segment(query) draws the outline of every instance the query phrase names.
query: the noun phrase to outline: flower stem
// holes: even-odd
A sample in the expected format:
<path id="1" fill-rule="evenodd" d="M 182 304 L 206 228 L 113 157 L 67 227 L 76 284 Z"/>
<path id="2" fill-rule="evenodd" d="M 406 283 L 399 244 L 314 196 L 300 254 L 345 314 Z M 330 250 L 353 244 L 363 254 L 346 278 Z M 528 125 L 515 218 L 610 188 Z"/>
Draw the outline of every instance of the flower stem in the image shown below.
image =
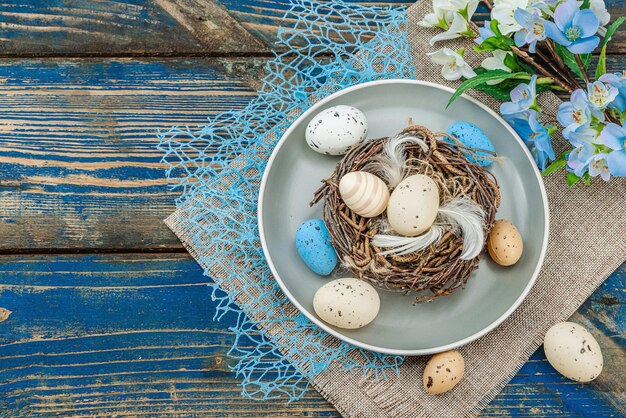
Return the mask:
<path id="1" fill-rule="evenodd" d="M 570 84 L 574 89 L 578 88 L 582 88 L 581 84 L 578 81 L 569 68 L 566 67 L 562 59 L 556 51 L 553 41 L 547 39 L 543 42 L 550 54 L 557 64 L 560 69 L 558 73 L 563 77 L 561 78 L 568 80 L 568 84 Z"/>
<path id="2" fill-rule="evenodd" d="M 527 53 L 514 46 L 510 47 L 514 53 L 521 58 L 537 69 L 541 74 L 552 79 L 555 83 L 569 93 L 572 93 L 573 89 L 562 81 L 551 74 L 541 65 L 536 61 Z"/>
<path id="3" fill-rule="evenodd" d="M 565 76 L 563 76 L 563 73 L 567 74 L 567 71 L 560 70 L 558 67 L 551 59 L 544 54 L 537 48 L 535 53 L 546 63 L 547 63 L 554 72 L 554 77 L 559 77 L 573 89 L 577 87 Z"/>
<path id="4" fill-rule="evenodd" d="M 580 69 L 586 83 L 589 83 L 589 79 L 585 68 L 579 55 L 578 54 L 574 54 L 576 61 Z"/>

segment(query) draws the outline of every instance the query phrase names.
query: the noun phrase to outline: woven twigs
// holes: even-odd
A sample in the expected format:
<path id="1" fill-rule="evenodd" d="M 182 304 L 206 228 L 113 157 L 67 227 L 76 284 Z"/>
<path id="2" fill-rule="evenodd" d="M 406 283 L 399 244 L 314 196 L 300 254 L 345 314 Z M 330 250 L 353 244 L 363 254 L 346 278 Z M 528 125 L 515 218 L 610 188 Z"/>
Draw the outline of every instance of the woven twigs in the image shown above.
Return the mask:
<path id="1" fill-rule="evenodd" d="M 355 276 L 387 289 L 421 293 L 416 295 L 416 302 L 428 301 L 440 296 L 448 295 L 466 283 L 472 271 L 477 268 L 480 256 L 470 260 L 459 259 L 463 246 L 462 237 L 447 232 L 440 240 L 424 250 L 403 256 L 393 255 L 381 256 L 382 249 L 376 247 L 371 241 L 372 237 L 380 232 L 385 222 L 386 213 L 374 218 L 362 218 L 348 208 L 340 197 L 338 184 L 342 176 L 352 171 L 366 171 L 379 175 L 371 167 L 372 158 L 381 153 L 387 137 L 367 141 L 351 150 L 338 164 L 332 174 L 315 194 L 311 205 L 324 199 L 323 216 L 335 249 L 343 263 Z M 430 176 L 439 186 L 440 205 L 456 197 L 469 197 L 485 209 L 485 236 L 487 236 L 495 220 L 496 211 L 499 205 L 499 190 L 495 178 L 482 167 L 467 160 L 463 153 L 472 152 L 457 142 L 452 144 L 441 139 L 446 134 L 435 134 L 423 126 L 413 125 L 402 132 L 424 138 L 429 147 L 426 153 L 416 144 L 408 144 L 405 149 L 409 166 L 408 175 L 423 174 Z"/>

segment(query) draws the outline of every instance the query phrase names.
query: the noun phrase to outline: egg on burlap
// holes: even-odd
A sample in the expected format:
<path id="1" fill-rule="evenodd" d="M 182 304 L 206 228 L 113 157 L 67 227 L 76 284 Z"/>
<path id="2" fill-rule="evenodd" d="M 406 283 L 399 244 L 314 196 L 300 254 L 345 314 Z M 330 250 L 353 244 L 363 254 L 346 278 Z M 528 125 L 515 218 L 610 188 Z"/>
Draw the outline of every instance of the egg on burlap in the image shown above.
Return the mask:
<path id="1" fill-rule="evenodd" d="M 597 378 L 601 372 L 603 367 L 603 356 L 599 345 L 594 337 L 585 328 L 578 324 L 571 322 L 562 322 L 554 325 L 548 330 L 544 338 L 544 350 L 546 357 L 551 365 L 560 373 L 564 376 L 572 380 L 580 382 L 588 382 Z"/>
<path id="2" fill-rule="evenodd" d="M 433 394 L 440 394 L 448 391 L 458 384 L 464 375 L 465 365 L 462 355 L 457 350 L 452 350 L 440 353 L 432 356 L 428 361 L 425 367 L 423 377 L 423 385 L 426 392 Z"/>
<path id="3" fill-rule="evenodd" d="M 316 313 L 323 321 L 340 328 L 351 329 L 361 328 L 374 320 L 378 313 L 380 308 L 380 298 L 375 288 L 368 283 L 362 280 L 354 278 L 341 278 L 332 281 L 319 288 L 314 297 L 313 306 Z"/>
<path id="4" fill-rule="evenodd" d="M 436 219 L 439 207 L 439 190 L 437 184 L 430 177 L 420 174 L 416 174 L 408 177 L 398 184 L 391 194 L 387 207 L 387 217 L 390 225 L 398 234 L 406 236 L 416 236 L 422 234 L 430 228 Z"/>
<path id="5" fill-rule="evenodd" d="M 353 211 L 362 217 L 371 218 L 379 215 L 386 209 L 389 198 L 389 191 L 386 184 L 378 177 L 370 173 L 361 171 L 348 173 L 341 178 L 339 185 L 339 190 L 341 197 L 346 205 Z"/>
<path id="6" fill-rule="evenodd" d="M 498 264 L 502 266 L 509 266 L 514 264 L 521 258 L 523 251 L 523 241 L 521 236 L 514 224 L 507 220 L 497 220 L 494 224 L 489 234 L 487 241 L 487 246 L 490 257 Z"/>

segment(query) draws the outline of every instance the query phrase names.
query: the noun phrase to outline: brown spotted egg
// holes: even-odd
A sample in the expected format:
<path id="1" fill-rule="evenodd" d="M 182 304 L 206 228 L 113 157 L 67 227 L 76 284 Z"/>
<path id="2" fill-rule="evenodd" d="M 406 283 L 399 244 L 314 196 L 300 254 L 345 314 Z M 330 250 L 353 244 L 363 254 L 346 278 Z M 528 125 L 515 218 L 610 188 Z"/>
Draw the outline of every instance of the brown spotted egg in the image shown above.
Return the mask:
<path id="1" fill-rule="evenodd" d="M 497 220 L 490 232 L 487 241 L 487 246 L 489 254 L 496 263 L 502 266 L 509 266 L 514 264 L 521 258 L 523 250 L 523 242 L 520 234 L 514 224 L 507 220 Z"/>
<path id="2" fill-rule="evenodd" d="M 431 357 L 425 366 L 423 378 L 423 385 L 426 392 L 433 394 L 440 394 L 448 391 L 458 384 L 464 375 L 465 365 L 462 355 L 457 350 L 451 350 L 445 352 L 436 354 Z"/>

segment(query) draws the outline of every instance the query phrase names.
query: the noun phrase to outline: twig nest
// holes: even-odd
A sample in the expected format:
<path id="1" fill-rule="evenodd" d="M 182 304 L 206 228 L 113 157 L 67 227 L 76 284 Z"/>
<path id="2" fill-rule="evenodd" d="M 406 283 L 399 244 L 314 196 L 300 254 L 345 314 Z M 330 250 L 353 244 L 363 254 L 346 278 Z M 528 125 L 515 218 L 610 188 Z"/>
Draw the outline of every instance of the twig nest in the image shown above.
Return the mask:
<path id="1" fill-rule="evenodd" d="M 465 368 L 464 360 L 461 354 L 455 350 L 451 350 L 446 352 L 435 354 L 430 358 L 425 367 L 423 377 L 423 385 L 426 392 L 433 394 L 440 394 L 448 391 L 455 387 L 461 380 L 464 374 Z"/>
<path id="2" fill-rule="evenodd" d="M 387 215 L 389 223 L 394 230 L 398 233 L 405 236 L 416 236 L 421 234 L 428 230 L 434 222 L 438 212 L 439 206 L 439 192 L 437 184 L 428 176 L 421 174 L 415 174 L 404 179 L 394 190 L 389 199 L 389 203 L 387 209 Z"/>
<path id="3" fill-rule="evenodd" d="M 435 219 L 439 203 L 468 202 L 463 207 L 479 206 L 482 210 L 476 237 L 487 236 L 492 227 L 499 202 L 499 189 L 493 176 L 479 165 L 470 162 L 463 154 L 473 152 L 459 144 L 451 144 L 442 140 L 447 134 L 435 135 L 425 127 L 414 125 L 395 136 L 368 140 L 351 149 L 337 165 L 333 173 L 315 194 L 311 205 L 324 199 L 323 218 L 340 261 L 354 276 L 383 288 L 418 292 L 430 289 L 431 294 L 418 294 L 416 301 L 421 302 L 449 294 L 463 286 L 478 265 L 484 244 L 477 248 L 464 240 L 463 233 L 438 227 L 440 234 L 434 234 L 427 246 L 408 246 L 416 250 L 389 253 L 374 243 L 376 236 L 393 234 L 392 228 L 408 234 L 416 234 L 429 228 Z M 364 217 L 352 209 L 342 197 L 339 181 L 351 172 L 367 172 L 397 186 L 391 194 L 387 211 L 373 217 Z M 417 225 L 391 221 L 398 211 L 421 221 Z M 422 194 L 406 200 L 408 205 L 402 206 L 395 201 L 410 190 Z M 428 202 L 429 211 L 411 212 L 413 205 L 423 205 Z M 419 182 L 413 179 L 402 185 L 403 181 L 418 175 Z M 409 240 L 417 239 L 423 235 L 412 237 L 399 237 Z M 481 239 L 473 241 L 485 243 Z M 468 252 L 463 245 L 468 244 Z M 436 229 L 434 224 L 429 231 Z"/>
<path id="4" fill-rule="evenodd" d="M 386 209 L 389 198 L 389 191 L 386 184 L 378 177 L 370 173 L 361 171 L 348 173 L 341 178 L 339 185 L 339 190 L 341 197 L 347 206 L 353 211 L 359 215 L 366 218 L 371 218 L 379 215 Z"/>

